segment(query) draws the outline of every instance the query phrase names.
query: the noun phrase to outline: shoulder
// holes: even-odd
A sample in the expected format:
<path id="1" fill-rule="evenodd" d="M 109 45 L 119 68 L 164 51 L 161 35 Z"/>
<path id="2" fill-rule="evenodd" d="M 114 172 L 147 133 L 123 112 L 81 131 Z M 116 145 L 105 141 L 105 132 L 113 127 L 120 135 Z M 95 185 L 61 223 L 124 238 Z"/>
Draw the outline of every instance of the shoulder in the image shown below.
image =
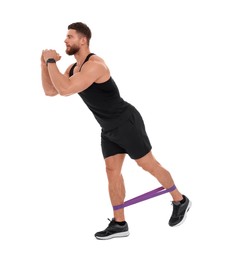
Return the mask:
<path id="1" fill-rule="evenodd" d="M 81 72 L 88 73 L 91 75 L 95 75 L 96 80 L 93 82 L 100 83 L 104 82 L 109 79 L 110 75 L 110 71 L 108 67 L 102 58 L 96 55 L 92 55 L 89 60 L 85 63 L 81 70 Z"/>
<path id="2" fill-rule="evenodd" d="M 91 56 L 89 60 L 90 61 L 103 62 L 105 61 L 99 56 L 95 54 Z"/>
<path id="3" fill-rule="evenodd" d="M 108 70 L 108 68 L 104 60 L 100 57 L 96 55 L 92 55 L 89 59 L 84 65 L 83 67 L 86 68 L 90 67 L 91 68 L 101 70 Z"/>

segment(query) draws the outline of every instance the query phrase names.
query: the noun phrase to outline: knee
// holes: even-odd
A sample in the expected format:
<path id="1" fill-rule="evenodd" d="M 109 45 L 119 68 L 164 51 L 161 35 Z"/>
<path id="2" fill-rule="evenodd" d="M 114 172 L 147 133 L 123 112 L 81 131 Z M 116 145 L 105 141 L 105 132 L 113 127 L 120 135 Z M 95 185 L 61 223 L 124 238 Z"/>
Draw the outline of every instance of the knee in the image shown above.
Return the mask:
<path id="1" fill-rule="evenodd" d="M 151 167 L 150 163 L 146 162 L 145 164 L 145 162 L 137 161 L 137 165 L 143 169 L 143 170 L 148 171 L 149 171 Z"/>
<path id="2" fill-rule="evenodd" d="M 159 163 L 154 159 L 149 159 L 151 160 L 142 161 L 138 160 L 137 162 L 138 166 L 142 168 L 144 170 L 151 173 L 153 175 L 155 175 L 156 171 L 156 169 L 159 167 Z"/>
<path id="3" fill-rule="evenodd" d="M 115 166 L 111 165 L 106 165 L 106 173 L 109 175 L 113 175 L 117 170 Z"/>
<path id="4" fill-rule="evenodd" d="M 125 155 L 123 154 L 119 154 L 121 155 L 117 155 L 107 158 L 105 161 L 106 167 L 106 171 L 108 178 L 109 181 L 114 181 L 121 177 L 121 170 L 123 162 Z"/>
<path id="5" fill-rule="evenodd" d="M 109 184 L 110 183 L 114 182 L 121 176 L 121 172 L 120 171 L 116 166 L 112 165 L 106 165 L 106 171 Z"/>

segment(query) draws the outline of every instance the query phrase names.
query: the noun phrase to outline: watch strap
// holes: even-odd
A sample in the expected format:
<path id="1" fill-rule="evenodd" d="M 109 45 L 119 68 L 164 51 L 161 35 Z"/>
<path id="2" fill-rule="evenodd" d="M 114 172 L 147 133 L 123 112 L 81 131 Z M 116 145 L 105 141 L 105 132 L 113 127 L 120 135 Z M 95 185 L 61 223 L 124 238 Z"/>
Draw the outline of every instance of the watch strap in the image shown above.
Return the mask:
<path id="1" fill-rule="evenodd" d="M 46 65 L 48 65 L 48 63 L 56 63 L 56 60 L 53 58 L 49 58 L 48 60 L 47 58 Z"/>

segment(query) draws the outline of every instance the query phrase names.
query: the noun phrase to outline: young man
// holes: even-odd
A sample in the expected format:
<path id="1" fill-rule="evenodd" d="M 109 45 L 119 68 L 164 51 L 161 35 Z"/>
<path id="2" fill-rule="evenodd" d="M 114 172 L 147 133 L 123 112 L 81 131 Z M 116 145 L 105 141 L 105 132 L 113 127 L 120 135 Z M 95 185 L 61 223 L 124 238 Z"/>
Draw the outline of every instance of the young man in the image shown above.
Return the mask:
<path id="1" fill-rule="evenodd" d="M 138 165 L 151 174 L 158 180 L 166 190 L 174 186 L 174 182 L 169 172 L 158 163 L 151 151 L 151 145 L 147 135 L 142 117 L 136 108 L 121 98 L 119 91 L 112 77 L 109 69 L 102 58 L 90 52 L 89 45 L 91 37 L 91 32 L 88 26 L 83 23 L 77 22 L 68 26 L 67 36 L 65 40 L 66 48 L 66 53 L 74 56 L 77 62 L 69 66 L 64 74 L 60 73 L 56 63 L 62 57 L 54 50 L 44 50 L 41 55 L 42 83 L 46 96 L 54 96 L 58 94 L 65 96 L 78 93 L 91 111 L 100 125 L 102 130 L 101 139 L 102 150 L 105 161 L 109 187 L 109 193 L 112 206 L 123 204 L 125 197 L 125 188 L 121 170 L 124 160 L 126 154 L 136 161 Z M 113 211 L 113 218 L 106 229 L 95 234 L 96 239 L 109 239 L 115 237 L 129 236 L 129 229 L 124 214 L 124 209 L 121 208 Z M 169 222 L 169 226 L 177 226 L 183 222 L 190 207 L 191 203 L 187 197 L 181 194 L 177 188 L 170 192 L 173 200 L 173 210 Z"/>

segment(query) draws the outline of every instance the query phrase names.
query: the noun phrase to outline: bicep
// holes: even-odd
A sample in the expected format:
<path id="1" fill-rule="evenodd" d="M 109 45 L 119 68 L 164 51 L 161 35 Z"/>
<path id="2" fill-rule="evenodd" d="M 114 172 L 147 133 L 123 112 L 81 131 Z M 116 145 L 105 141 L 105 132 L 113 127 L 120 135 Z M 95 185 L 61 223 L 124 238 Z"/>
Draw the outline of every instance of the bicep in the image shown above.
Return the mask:
<path id="1" fill-rule="evenodd" d="M 95 66 L 87 66 L 80 72 L 78 72 L 70 78 L 70 83 L 68 91 L 69 92 L 68 95 L 81 92 L 83 91 L 92 85 L 100 76 L 101 72 L 99 68 Z"/>

